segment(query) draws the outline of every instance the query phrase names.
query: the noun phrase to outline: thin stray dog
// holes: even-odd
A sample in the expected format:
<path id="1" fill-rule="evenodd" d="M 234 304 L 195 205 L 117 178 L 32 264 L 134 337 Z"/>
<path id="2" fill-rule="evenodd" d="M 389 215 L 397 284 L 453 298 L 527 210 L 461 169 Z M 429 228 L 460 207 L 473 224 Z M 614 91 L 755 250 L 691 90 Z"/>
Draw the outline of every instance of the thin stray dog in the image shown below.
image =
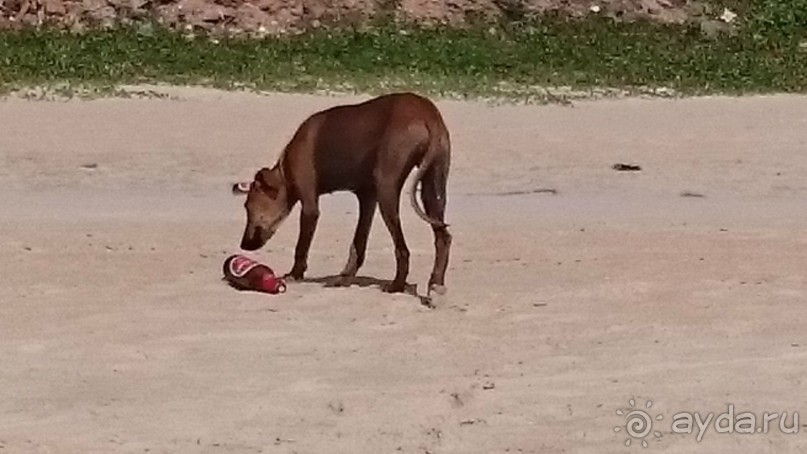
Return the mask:
<path id="1" fill-rule="evenodd" d="M 430 224 L 434 232 L 435 261 L 426 292 L 446 293 L 445 278 L 452 238 L 444 219 L 447 198 L 446 189 L 450 163 L 450 136 L 440 112 L 430 100 L 412 93 L 392 93 L 356 104 L 336 106 L 313 114 L 300 125 L 272 168 L 260 168 L 249 186 L 245 205 L 247 220 L 241 243 L 242 250 L 254 251 L 264 246 L 297 202 L 301 203 L 300 227 L 292 270 L 284 277 L 301 281 L 307 269 L 308 254 L 320 213 L 318 201 L 320 195 L 340 191 L 349 191 L 355 193 L 359 203 L 359 216 L 346 265 L 334 285 L 348 285 L 364 262 L 368 237 L 377 204 L 395 245 L 396 272 L 393 280 L 381 288 L 386 293 L 404 292 L 409 271 L 410 253 L 403 235 L 399 214 L 400 194 L 405 181 L 413 168 L 419 167 L 411 184 L 410 202 L 418 216 Z M 416 200 L 416 188 L 420 181 L 422 210 Z"/>

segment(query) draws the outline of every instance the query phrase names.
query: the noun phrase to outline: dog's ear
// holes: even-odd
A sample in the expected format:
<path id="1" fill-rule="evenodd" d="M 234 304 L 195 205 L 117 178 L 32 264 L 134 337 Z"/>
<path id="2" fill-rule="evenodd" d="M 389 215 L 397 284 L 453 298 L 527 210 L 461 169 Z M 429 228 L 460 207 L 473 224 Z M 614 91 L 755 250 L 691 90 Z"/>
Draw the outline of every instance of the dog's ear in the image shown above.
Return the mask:
<path id="1" fill-rule="evenodd" d="M 267 168 L 261 168 L 256 174 L 253 184 L 255 188 L 262 191 L 268 195 L 273 199 L 277 197 L 279 189 L 277 182 L 273 181 L 271 170 Z"/>
<path id="2" fill-rule="evenodd" d="M 267 187 L 272 186 L 272 180 L 271 169 L 264 167 L 259 170 L 256 174 L 254 178 L 253 184 L 256 188 L 261 189 Z"/>

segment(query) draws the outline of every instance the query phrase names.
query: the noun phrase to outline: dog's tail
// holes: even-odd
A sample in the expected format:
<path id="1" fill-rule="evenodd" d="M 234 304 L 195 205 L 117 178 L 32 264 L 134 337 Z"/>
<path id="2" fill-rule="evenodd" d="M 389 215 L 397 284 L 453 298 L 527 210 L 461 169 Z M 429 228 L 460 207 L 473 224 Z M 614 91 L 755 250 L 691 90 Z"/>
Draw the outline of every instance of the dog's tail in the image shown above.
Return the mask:
<path id="1" fill-rule="evenodd" d="M 436 136 L 435 132 L 430 130 L 428 148 L 422 160 L 418 166 L 417 172 L 411 182 L 409 194 L 411 204 L 419 217 L 433 226 L 440 228 L 445 228 L 449 226 L 447 223 L 433 218 L 426 214 L 417 202 L 416 196 L 418 183 L 420 183 L 426 173 L 430 170 L 436 159 L 442 157 L 440 154 L 446 152 L 445 148 L 449 146 L 445 137 Z"/>

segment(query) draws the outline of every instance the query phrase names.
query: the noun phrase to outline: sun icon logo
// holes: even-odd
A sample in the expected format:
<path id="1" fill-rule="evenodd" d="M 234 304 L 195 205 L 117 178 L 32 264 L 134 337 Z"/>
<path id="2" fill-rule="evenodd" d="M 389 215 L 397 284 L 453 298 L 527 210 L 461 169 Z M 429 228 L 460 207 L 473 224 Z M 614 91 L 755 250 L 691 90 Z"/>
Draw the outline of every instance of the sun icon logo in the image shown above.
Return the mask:
<path id="1" fill-rule="evenodd" d="M 661 433 L 657 431 L 653 431 L 653 419 L 648 412 L 643 409 L 636 409 L 636 403 L 634 399 L 629 399 L 630 408 L 626 409 L 617 409 L 616 414 L 623 417 L 626 425 L 613 427 L 615 432 L 619 432 L 624 429 L 629 436 L 625 442 L 625 446 L 630 446 L 634 439 L 641 440 L 641 444 L 644 448 L 648 447 L 647 437 L 651 434 L 657 438 L 661 438 Z M 652 407 L 652 401 L 648 400 L 645 404 L 645 409 L 648 410 Z M 663 415 L 656 415 L 655 420 L 660 421 L 663 419 Z"/>

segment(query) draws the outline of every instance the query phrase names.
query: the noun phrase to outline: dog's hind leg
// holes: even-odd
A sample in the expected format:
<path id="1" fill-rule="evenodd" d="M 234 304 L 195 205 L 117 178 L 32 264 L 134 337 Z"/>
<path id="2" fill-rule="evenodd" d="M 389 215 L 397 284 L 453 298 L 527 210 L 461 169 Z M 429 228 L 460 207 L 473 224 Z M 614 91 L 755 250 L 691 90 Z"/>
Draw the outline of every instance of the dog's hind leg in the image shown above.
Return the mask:
<path id="1" fill-rule="evenodd" d="M 421 198 L 427 215 L 441 222 L 445 222 L 445 210 L 447 199 L 447 194 L 446 190 L 448 174 L 448 158 L 441 157 L 435 160 L 432 166 L 424 175 L 421 185 Z M 433 270 L 429 280 L 427 294 L 433 291 L 441 295 L 446 292 L 445 277 L 449 259 L 452 236 L 445 225 L 432 225 L 434 235 L 435 257 Z"/>
<path id="2" fill-rule="evenodd" d="M 400 204 L 400 193 L 403 182 L 380 181 L 378 187 L 378 198 L 379 210 L 392 238 L 395 247 L 396 267 L 396 273 L 392 282 L 384 287 L 383 291 L 389 293 L 404 292 L 406 285 L 406 280 L 409 270 L 409 264 L 410 252 L 407 246 L 402 229 L 399 210 Z"/>

